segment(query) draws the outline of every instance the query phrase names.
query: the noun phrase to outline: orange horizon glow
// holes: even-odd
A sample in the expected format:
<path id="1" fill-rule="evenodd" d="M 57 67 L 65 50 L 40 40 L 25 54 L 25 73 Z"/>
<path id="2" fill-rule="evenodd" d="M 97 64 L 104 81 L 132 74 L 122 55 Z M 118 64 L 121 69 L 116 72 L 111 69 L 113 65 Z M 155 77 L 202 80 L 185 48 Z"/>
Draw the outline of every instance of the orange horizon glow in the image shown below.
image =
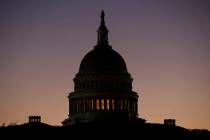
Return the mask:
<path id="1" fill-rule="evenodd" d="M 106 14 L 105 19 L 106 24 L 109 31 L 109 42 L 113 49 L 120 53 L 126 62 L 128 70 L 133 79 L 133 90 L 139 94 L 138 107 L 139 117 L 146 119 L 150 123 L 163 123 L 163 119 L 176 119 L 176 125 L 191 129 L 210 129 L 210 62 L 209 64 L 210 56 L 210 15 L 210 2 L 204 0 L 187 2 L 172 0 L 150 0 L 152 1 L 143 0 L 137 1 L 133 0 L 121 3 L 109 0 L 103 1 L 92 0 L 92 2 L 85 2 L 80 0 L 74 1 L 51 1 L 43 2 L 34 0 L 29 2 L 25 1 L 17 2 L 2 2 L 3 6 L 2 11 L 0 27 L 0 65 L 1 69 L 0 76 L 0 126 L 4 123 L 8 124 L 13 123 L 21 124 L 28 122 L 28 115 L 40 115 L 43 122 L 53 125 L 62 125 L 61 122 L 68 117 L 68 94 L 74 90 L 74 86 L 73 79 L 78 71 L 81 59 L 96 46 L 97 36 L 96 31 L 100 22 L 100 12 L 103 8 Z M 114 100 L 108 101 L 113 104 Z"/>

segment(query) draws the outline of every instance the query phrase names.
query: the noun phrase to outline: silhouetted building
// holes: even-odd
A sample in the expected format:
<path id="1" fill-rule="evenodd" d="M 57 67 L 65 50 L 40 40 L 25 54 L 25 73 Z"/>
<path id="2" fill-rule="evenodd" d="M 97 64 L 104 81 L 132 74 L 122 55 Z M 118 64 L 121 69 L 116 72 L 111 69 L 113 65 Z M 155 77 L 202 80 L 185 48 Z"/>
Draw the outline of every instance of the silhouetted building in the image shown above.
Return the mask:
<path id="1" fill-rule="evenodd" d="M 132 82 L 133 80 L 130 74 L 128 73 L 125 61 L 120 54 L 115 51 L 109 44 L 108 37 L 108 30 L 105 24 L 104 16 L 104 12 L 102 10 L 101 17 L 101 23 L 97 31 L 98 35 L 97 45 L 89 52 L 85 55 L 81 62 L 78 72 L 73 80 L 74 82 L 74 92 L 71 92 L 68 97 L 69 101 L 69 117 L 63 121 L 63 125 L 68 125 L 80 123 L 95 122 L 104 122 L 127 123 L 130 121 L 135 120 L 138 116 L 138 96 L 136 92 L 132 91 Z"/>
<path id="2" fill-rule="evenodd" d="M 28 122 L 26 123 L 21 124 L 20 127 L 25 128 L 33 128 L 31 129 L 35 128 L 33 129 L 42 128 L 51 128 L 52 126 L 48 124 L 41 122 L 41 116 L 37 115 L 32 115 L 28 117 Z"/>
<path id="3" fill-rule="evenodd" d="M 29 123 L 41 123 L 41 116 L 29 116 Z"/>
<path id="4" fill-rule="evenodd" d="M 165 125 L 175 126 L 176 124 L 175 123 L 175 119 L 165 119 L 164 122 Z"/>
<path id="5" fill-rule="evenodd" d="M 114 138 L 121 139 L 129 138 L 127 139 L 162 139 L 191 140 L 210 140 L 210 133 L 208 130 L 198 129 L 189 130 L 175 125 L 175 119 L 165 119 L 164 124 L 152 123 L 145 123 L 145 120 L 138 118 L 138 96 L 136 92 L 132 91 L 132 79 L 130 74 L 128 73 L 125 61 L 117 52 L 112 49 L 108 42 L 108 31 L 105 25 L 104 17 L 104 13 L 102 10 L 101 17 L 101 24 L 98 30 L 98 39 L 97 44 L 92 51 L 86 54 L 81 63 L 79 70 L 74 79 L 74 92 L 71 92 L 68 97 L 69 101 L 69 115 L 67 119 L 62 122 L 64 126 L 55 126 L 46 124 L 41 122 L 41 116 L 29 116 L 29 122 L 19 125 L 0 126 L 0 134 L 2 138 L 6 137 L 8 139 L 14 138 L 17 139 L 29 138 L 40 139 L 52 139 L 56 138 L 63 139 L 71 137 L 72 138 L 76 137 L 78 139 L 94 139 L 95 134 L 97 139 L 102 137 L 106 139 Z M 73 125 L 78 124 L 80 125 Z M 109 125 L 102 125 L 107 124 Z"/>

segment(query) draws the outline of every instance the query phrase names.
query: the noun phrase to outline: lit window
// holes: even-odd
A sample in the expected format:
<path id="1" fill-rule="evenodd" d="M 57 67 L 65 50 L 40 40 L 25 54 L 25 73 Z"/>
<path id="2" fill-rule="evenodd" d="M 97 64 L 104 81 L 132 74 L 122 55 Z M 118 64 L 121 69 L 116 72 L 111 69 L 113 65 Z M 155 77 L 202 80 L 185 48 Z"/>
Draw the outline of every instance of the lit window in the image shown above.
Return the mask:
<path id="1" fill-rule="evenodd" d="M 112 99 L 112 110 L 114 110 L 114 99 Z"/>
<path id="2" fill-rule="evenodd" d="M 109 99 L 107 99 L 106 102 L 106 109 L 109 110 Z"/>
<path id="3" fill-rule="evenodd" d="M 99 110 L 99 99 L 96 99 L 96 109 Z"/>
<path id="4" fill-rule="evenodd" d="M 101 109 L 104 110 L 104 99 L 101 99 Z"/>

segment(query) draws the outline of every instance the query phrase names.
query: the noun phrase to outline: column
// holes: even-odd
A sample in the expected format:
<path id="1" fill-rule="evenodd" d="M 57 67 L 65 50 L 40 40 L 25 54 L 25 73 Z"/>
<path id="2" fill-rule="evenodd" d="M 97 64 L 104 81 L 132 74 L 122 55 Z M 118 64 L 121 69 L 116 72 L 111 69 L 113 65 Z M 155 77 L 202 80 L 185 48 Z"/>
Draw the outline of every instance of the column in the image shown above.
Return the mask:
<path id="1" fill-rule="evenodd" d="M 104 97 L 104 110 L 107 110 L 107 99 L 108 98 Z"/>
<path id="2" fill-rule="evenodd" d="M 124 108 L 127 113 L 127 99 L 125 99 L 124 102 Z"/>
<path id="3" fill-rule="evenodd" d="M 90 98 L 86 98 L 86 112 L 89 112 L 90 110 Z"/>
<path id="4" fill-rule="evenodd" d="M 127 109 L 130 114 L 130 99 L 128 99 L 127 102 Z"/>
<path id="5" fill-rule="evenodd" d="M 93 98 L 90 98 L 91 105 L 90 112 L 93 112 L 94 108 L 94 102 Z"/>
<path id="6" fill-rule="evenodd" d="M 118 104 L 118 99 L 115 98 L 114 101 L 114 106 L 115 110 L 118 110 L 119 109 Z"/>
<path id="7" fill-rule="evenodd" d="M 99 110 L 101 110 L 101 98 L 99 98 Z"/>

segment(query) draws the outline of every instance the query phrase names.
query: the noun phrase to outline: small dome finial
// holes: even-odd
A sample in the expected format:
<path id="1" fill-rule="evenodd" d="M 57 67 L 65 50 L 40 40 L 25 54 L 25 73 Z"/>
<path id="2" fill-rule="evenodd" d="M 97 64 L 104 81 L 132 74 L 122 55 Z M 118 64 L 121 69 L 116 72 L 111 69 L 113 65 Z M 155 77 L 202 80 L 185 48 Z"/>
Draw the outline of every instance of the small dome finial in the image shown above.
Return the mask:
<path id="1" fill-rule="evenodd" d="M 105 23 L 104 16 L 105 18 L 104 10 L 102 10 L 101 14 L 100 18 L 101 16 L 101 23 L 97 32 L 98 32 L 98 39 L 97 44 L 108 44 L 108 31 L 105 25 Z"/>
<path id="2" fill-rule="evenodd" d="M 101 15 L 101 19 L 104 20 L 104 15 L 105 17 L 104 10 L 102 10 Z"/>
<path id="3" fill-rule="evenodd" d="M 101 23 L 104 24 L 104 16 L 105 18 L 104 10 L 102 10 L 101 15 Z"/>

